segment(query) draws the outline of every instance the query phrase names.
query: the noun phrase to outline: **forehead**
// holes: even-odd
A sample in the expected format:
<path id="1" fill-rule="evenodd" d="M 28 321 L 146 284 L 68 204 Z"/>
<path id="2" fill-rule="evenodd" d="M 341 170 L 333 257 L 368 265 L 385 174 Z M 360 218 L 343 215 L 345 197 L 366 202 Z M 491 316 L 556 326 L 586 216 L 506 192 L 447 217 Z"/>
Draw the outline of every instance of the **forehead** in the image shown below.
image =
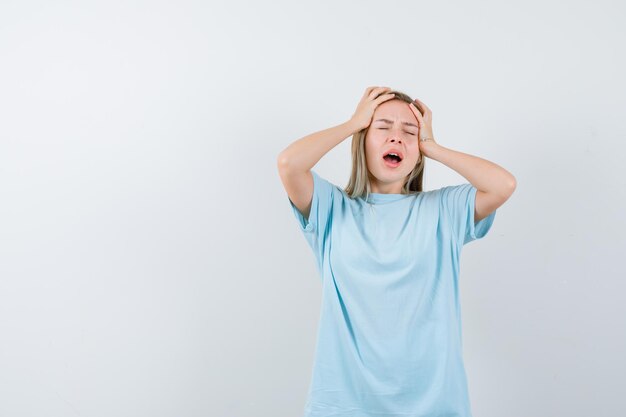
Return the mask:
<path id="1" fill-rule="evenodd" d="M 394 121 L 407 122 L 415 122 L 417 119 L 409 107 L 409 103 L 396 99 L 392 99 L 378 105 L 374 113 L 374 120 L 381 118 L 383 118 Z"/>
<path id="2" fill-rule="evenodd" d="M 396 99 L 392 99 L 377 106 L 373 116 L 373 122 L 384 123 L 389 124 L 398 122 L 407 125 L 417 127 L 417 119 L 409 107 L 409 103 Z M 383 118 L 386 121 L 378 121 Z"/>

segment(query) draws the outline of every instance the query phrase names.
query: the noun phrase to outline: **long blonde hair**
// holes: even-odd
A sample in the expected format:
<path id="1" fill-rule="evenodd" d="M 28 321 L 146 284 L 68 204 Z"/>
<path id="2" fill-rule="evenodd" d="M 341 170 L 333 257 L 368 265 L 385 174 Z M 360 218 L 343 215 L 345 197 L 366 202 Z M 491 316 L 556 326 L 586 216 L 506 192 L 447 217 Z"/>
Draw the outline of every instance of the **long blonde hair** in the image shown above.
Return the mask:
<path id="1" fill-rule="evenodd" d="M 352 198 L 362 197 L 367 201 L 371 192 L 365 152 L 365 138 L 370 126 L 353 134 L 351 147 L 352 151 L 352 170 L 348 185 L 343 190 Z M 409 194 L 423 191 L 422 187 L 423 175 L 425 164 L 425 159 L 422 154 L 419 160 L 411 172 L 407 177 L 402 187 L 401 194 Z M 409 96 L 397 90 L 383 92 L 386 94 L 394 93 L 396 98 L 409 103 L 414 101 Z"/>

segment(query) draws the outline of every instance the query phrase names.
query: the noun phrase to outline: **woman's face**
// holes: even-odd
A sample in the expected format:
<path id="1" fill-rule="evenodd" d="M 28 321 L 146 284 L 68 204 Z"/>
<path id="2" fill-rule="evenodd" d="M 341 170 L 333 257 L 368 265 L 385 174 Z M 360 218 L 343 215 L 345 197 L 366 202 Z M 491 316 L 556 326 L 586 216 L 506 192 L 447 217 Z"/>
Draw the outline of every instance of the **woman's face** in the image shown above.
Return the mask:
<path id="1" fill-rule="evenodd" d="M 378 105 L 373 115 L 371 123 L 365 137 L 365 145 L 366 159 L 370 178 L 371 192 L 388 193 L 401 193 L 402 185 L 417 163 L 420 157 L 418 138 L 419 129 L 417 119 L 409 107 L 408 103 L 398 99 L 392 99 Z M 398 164 L 393 159 L 389 161 L 382 157 L 394 149 L 403 158 Z"/>

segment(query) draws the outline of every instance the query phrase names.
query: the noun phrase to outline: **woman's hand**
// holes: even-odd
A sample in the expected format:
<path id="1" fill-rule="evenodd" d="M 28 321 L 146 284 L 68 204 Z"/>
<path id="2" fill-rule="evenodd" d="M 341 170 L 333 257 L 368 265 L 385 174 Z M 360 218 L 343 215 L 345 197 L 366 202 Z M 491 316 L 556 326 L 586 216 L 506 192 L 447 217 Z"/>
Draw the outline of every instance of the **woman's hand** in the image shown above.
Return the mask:
<path id="1" fill-rule="evenodd" d="M 395 94 L 383 94 L 384 92 L 392 90 L 388 87 L 368 87 L 365 92 L 360 101 L 355 112 L 349 121 L 352 123 L 360 130 L 367 128 L 370 124 L 375 110 L 378 105 L 385 101 L 395 98 Z"/>
<path id="2" fill-rule="evenodd" d="M 422 102 L 415 98 L 414 102 L 409 104 L 409 108 L 413 111 L 418 121 L 419 127 L 418 139 L 420 152 L 426 156 L 431 157 L 430 153 L 437 144 L 434 139 L 432 127 L 432 111 Z"/>

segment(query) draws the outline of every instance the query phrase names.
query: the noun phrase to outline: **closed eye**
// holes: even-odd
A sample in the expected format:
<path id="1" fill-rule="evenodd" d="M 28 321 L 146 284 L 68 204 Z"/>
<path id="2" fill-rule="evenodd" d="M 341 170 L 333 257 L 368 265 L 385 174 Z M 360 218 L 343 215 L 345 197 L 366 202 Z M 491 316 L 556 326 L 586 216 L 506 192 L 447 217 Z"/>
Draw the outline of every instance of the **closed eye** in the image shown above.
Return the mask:
<path id="1" fill-rule="evenodd" d="M 407 133 L 411 135 L 416 136 L 416 134 L 414 133 L 404 131 Z M 377 128 L 380 130 L 388 130 L 388 128 Z"/>

